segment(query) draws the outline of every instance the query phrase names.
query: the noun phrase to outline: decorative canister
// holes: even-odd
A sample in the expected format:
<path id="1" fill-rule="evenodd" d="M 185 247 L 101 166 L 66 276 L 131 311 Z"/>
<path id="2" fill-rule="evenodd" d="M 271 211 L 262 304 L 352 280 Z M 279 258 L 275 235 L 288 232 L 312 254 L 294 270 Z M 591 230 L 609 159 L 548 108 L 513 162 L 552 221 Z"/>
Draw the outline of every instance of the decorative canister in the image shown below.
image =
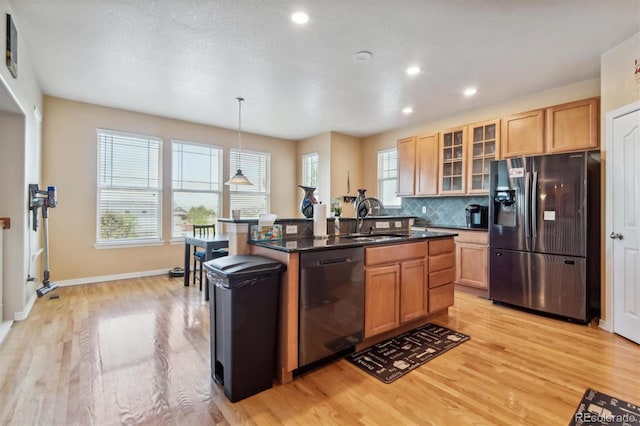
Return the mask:
<path id="1" fill-rule="evenodd" d="M 316 188 L 312 187 L 302 186 L 304 185 L 297 185 L 304 190 L 304 195 L 301 202 L 300 207 L 302 214 L 307 218 L 313 218 L 313 204 L 318 204 L 317 200 L 314 195 Z"/>
<path id="2" fill-rule="evenodd" d="M 367 190 L 365 189 L 357 189 L 358 193 L 358 194 L 355 201 L 354 202 L 354 208 L 356 217 L 360 217 L 358 215 L 358 205 L 362 200 L 366 198 L 366 196 L 365 194 Z"/>

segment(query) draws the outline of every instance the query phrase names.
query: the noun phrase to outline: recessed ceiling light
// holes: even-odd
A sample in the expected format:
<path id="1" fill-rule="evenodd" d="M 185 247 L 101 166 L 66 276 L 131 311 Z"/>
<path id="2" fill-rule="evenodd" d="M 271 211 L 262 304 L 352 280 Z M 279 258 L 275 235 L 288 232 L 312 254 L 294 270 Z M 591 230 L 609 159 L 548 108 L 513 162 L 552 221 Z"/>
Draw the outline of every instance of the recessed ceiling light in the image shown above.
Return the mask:
<path id="1" fill-rule="evenodd" d="M 307 13 L 299 11 L 292 14 L 291 17 L 292 21 L 298 24 L 304 24 L 308 22 L 309 20 L 309 16 Z"/>
<path id="2" fill-rule="evenodd" d="M 372 58 L 373 54 L 369 51 L 359 51 L 354 54 L 355 59 L 359 61 L 366 61 Z"/>
<path id="3" fill-rule="evenodd" d="M 406 69 L 406 73 L 409 75 L 415 75 L 419 73 L 420 73 L 421 70 L 420 67 L 416 66 L 412 66 Z"/>
<path id="4" fill-rule="evenodd" d="M 404 108 L 403 108 L 402 112 L 407 115 L 413 113 L 413 108 L 411 107 L 406 107 Z"/>
<path id="5" fill-rule="evenodd" d="M 475 95 L 477 93 L 477 89 L 475 88 L 468 88 L 464 91 L 464 95 L 468 97 Z"/>

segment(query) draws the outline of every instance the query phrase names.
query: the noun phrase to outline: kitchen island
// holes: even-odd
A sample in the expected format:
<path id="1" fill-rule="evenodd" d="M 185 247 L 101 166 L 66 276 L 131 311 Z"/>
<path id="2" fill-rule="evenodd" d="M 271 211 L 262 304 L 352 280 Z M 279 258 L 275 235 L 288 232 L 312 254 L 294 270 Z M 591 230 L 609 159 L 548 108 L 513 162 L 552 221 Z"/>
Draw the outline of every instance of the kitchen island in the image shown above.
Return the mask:
<path id="1" fill-rule="evenodd" d="M 280 291 L 279 324 L 279 339 L 276 372 L 276 379 L 282 383 L 290 382 L 299 370 L 299 337 L 300 287 L 301 258 L 309 253 L 361 247 L 364 251 L 364 340 L 356 345 L 356 351 L 427 322 L 432 318 L 447 312 L 447 308 L 453 304 L 453 282 L 455 275 L 455 248 L 453 237 L 457 234 L 442 232 L 406 232 L 364 235 L 349 235 L 319 239 L 308 237 L 270 241 L 249 241 L 247 247 L 249 253 L 275 259 L 287 265 L 287 269 L 282 275 Z"/>

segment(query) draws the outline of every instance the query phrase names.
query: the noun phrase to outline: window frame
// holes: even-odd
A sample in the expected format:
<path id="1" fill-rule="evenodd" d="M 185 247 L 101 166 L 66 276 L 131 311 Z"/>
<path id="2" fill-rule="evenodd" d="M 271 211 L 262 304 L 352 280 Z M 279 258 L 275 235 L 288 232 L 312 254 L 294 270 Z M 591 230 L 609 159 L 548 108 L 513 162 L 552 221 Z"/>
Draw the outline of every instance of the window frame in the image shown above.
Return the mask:
<path id="1" fill-rule="evenodd" d="M 398 175 L 397 152 L 397 147 L 378 150 L 377 153 L 377 177 L 378 197 L 382 202 L 385 209 L 390 208 L 401 208 L 401 198 L 397 196 L 397 189 L 395 193 L 395 197 L 397 200 L 397 204 L 384 204 L 384 182 L 388 182 L 392 181 L 396 183 L 393 187 L 397 188 Z M 391 153 L 395 153 L 396 158 L 395 177 L 383 177 L 382 175 L 385 171 L 388 172 L 394 169 L 384 169 L 384 162 L 390 160 L 383 157 Z"/>
<path id="2" fill-rule="evenodd" d="M 97 180 L 96 185 L 96 221 L 95 248 L 110 248 L 129 247 L 154 246 L 163 244 L 163 236 L 162 232 L 163 226 L 162 201 L 163 197 L 163 138 L 156 136 L 98 128 L 96 130 L 96 176 Z M 101 218 L 102 190 L 109 190 L 120 189 L 124 191 L 139 191 L 156 193 L 157 197 L 157 210 L 156 235 L 152 237 L 138 238 L 130 238 L 107 240 L 101 238 Z M 148 187 L 140 186 L 136 187 L 132 186 L 102 185 L 101 166 L 103 136 L 110 137 L 129 138 L 133 140 L 147 140 L 147 143 L 153 142 L 157 144 L 158 161 L 157 168 L 157 186 L 152 190 Z"/>
<path id="3" fill-rule="evenodd" d="M 217 204 L 219 212 L 215 212 L 217 218 L 222 217 L 223 211 L 223 162 L 224 154 L 223 149 L 220 145 L 215 145 L 195 142 L 178 139 L 171 139 L 171 213 L 170 226 L 171 238 L 171 242 L 179 242 L 184 240 L 184 235 L 174 235 L 175 228 L 174 219 L 175 192 L 190 193 L 217 194 L 218 200 Z M 174 174 L 175 161 L 174 156 L 174 148 L 177 144 L 207 148 L 218 152 L 217 171 L 217 175 L 218 181 L 217 190 L 176 189 L 174 186 L 175 179 Z M 211 187 L 213 182 L 210 179 L 209 183 Z M 220 229 L 216 228 L 217 232 Z"/>
<path id="4" fill-rule="evenodd" d="M 316 188 L 313 194 L 317 195 L 319 175 L 319 152 L 312 152 L 310 153 L 304 154 L 301 156 L 302 164 L 302 185 Z M 308 160 L 311 160 L 312 163 L 315 163 L 316 179 L 316 183 L 314 184 L 310 182 L 310 173 Z"/>

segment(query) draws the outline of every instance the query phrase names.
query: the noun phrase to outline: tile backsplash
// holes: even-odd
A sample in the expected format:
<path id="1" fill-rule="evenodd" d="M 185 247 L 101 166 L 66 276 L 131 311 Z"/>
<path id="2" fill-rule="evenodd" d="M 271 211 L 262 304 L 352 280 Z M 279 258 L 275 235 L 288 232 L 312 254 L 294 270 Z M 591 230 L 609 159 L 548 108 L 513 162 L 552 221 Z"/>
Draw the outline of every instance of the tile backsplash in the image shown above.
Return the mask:
<path id="1" fill-rule="evenodd" d="M 415 198 L 403 197 L 400 209 L 386 209 L 383 214 L 400 215 L 412 215 L 417 217 L 416 224 L 426 226 L 430 225 L 443 226 L 466 226 L 466 218 L 465 207 L 470 204 L 477 204 L 488 206 L 489 200 L 489 196 L 448 196 L 444 197 L 433 197 Z M 423 213 L 423 207 L 426 207 L 426 213 Z"/>

